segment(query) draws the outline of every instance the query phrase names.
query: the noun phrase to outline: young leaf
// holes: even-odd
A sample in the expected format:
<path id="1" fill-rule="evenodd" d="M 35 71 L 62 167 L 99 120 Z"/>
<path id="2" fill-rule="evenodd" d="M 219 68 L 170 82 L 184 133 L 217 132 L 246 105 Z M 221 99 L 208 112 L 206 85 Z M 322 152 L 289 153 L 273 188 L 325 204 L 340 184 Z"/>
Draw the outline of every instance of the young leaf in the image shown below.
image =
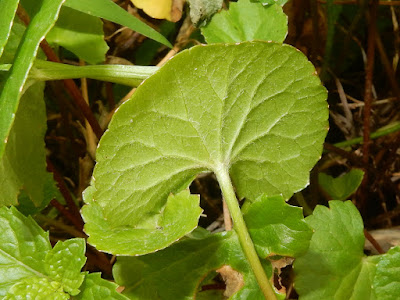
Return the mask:
<path id="1" fill-rule="evenodd" d="M 105 55 L 108 49 L 106 42 L 104 41 L 103 24 L 99 18 L 81 12 L 68 7 L 62 7 L 59 18 L 53 28 L 46 37 L 46 40 L 50 43 L 55 43 L 71 51 L 81 59 L 86 61 L 91 64 L 102 63 L 105 59 Z"/>
<path id="2" fill-rule="evenodd" d="M 159 252 L 137 257 L 118 257 L 117 262 L 114 266 L 113 271 L 114 278 L 118 284 L 125 286 L 123 293 L 131 299 L 193 299 L 199 291 L 199 285 L 206 275 L 225 265 L 229 265 L 243 276 L 242 284 L 238 287 L 243 286 L 231 299 L 263 299 L 262 294 L 242 251 L 236 235 L 233 231 L 216 234 L 209 234 L 202 238 L 185 239 Z M 271 277 L 271 266 L 266 263 L 264 268 Z"/>
<path id="3" fill-rule="evenodd" d="M 386 254 L 379 256 L 366 257 L 363 252 L 364 243 L 363 224 L 361 217 L 356 207 L 349 201 L 329 201 L 330 209 L 320 206 L 315 209 L 313 215 L 306 218 L 307 223 L 312 227 L 314 231 L 309 248 L 306 254 L 295 261 L 294 266 L 296 274 L 295 287 L 301 299 L 396 299 L 400 293 L 399 271 L 394 267 L 398 258 L 399 248 L 393 249 Z"/>
<path id="4" fill-rule="evenodd" d="M 83 283 L 80 288 L 81 293 L 73 298 L 75 300 L 96 300 L 100 299 L 113 300 L 128 300 L 128 298 L 121 294 L 116 291 L 117 285 L 101 278 L 101 273 L 90 273 L 92 274 L 87 274 Z"/>
<path id="5" fill-rule="evenodd" d="M 269 195 L 282 193 L 285 200 L 308 183 L 309 171 L 319 158 L 322 151 L 322 144 L 326 134 L 328 111 L 326 103 L 326 90 L 322 87 L 313 67 L 301 53 L 290 46 L 263 42 L 248 42 L 237 45 L 215 45 L 194 47 L 177 55 L 139 87 L 131 100 L 124 103 L 116 113 L 99 145 L 90 196 L 85 196 L 86 207 L 82 213 L 87 223 L 85 229 L 90 236 L 102 227 L 111 229 L 115 232 L 101 250 L 108 251 L 120 244 L 130 245 L 132 241 L 125 238 L 126 233 L 137 228 L 157 228 L 169 194 L 178 192 L 182 185 L 202 171 L 213 171 L 218 175 L 229 170 L 240 197 L 246 197 L 253 200 L 262 193 Z M 105 219 L 100 225 L 91 224 L 95 215 Z M 177 220 L 184 217 L 178 210 L 174 213 Z"/>
<path id="6" fill-rule="evenodd" d="M 51 199 L 51 195 L 45 197 L 46 191 L 54 181 L 51 174 L 46 171 L 46 155 L 45 150 L 44 137 L 46 130 L 46 119 L 45 104 L 43 99 L 44 83 L 35 83 L 25 92 L 20 101 L 15 120 L 9 135 L 4 154 L 0 160 L 0 180 L 2 188 L 0 195 L 0 205 L 16 205 L 20 191 L 22 188 L 33 204 L 33 207 L 42 207 L 47 205 Z M 29 200 L 25 196 L 24 200 Z M 24 205 L 32 206 L 26 203 Z"/>
<path id="7" fill-rule="evenodd" d="M 34 299 L 37 300 L 46 300 L 50 299 L 55 300 L 66 300 L 70 299 L 70 296 L 64 292 L 62 288 L 60 283 L 52 281 L 46 278 L 34 277 L 30 277 L 18 283 L 11 287 L 7 294 L 3 299 L 4 300 Z"/>
<path id="8" fill-rule="evenodd" d="M 16 55 L 15 61 L 4 85 L 0 98 L 0 158 L 3 156 L 5 147 L 7 143 L 12 125 L 14 121 L 21 94 L 29 72 L 35 58 L 39 44 L 54 24 L 57 18 L 61 6 L 64 0 L 43 0 L 39 11 L 33 17 L 26 31 L 23 39 Z"/>
<path id="9" fill-rule="evenodd" d="M 64 5 L 87 14 L 105 19 L 127 27 L 154 40 L 159 42 L 171 48 L 173 47 L 168 40 L 163 36 L 155 30 L 146 24 L 131 15 L 126 11 L 110 0 L 98 0 L 94 1 L 90 0 L 67 0 Z"/>
<path id="10" fill-rule="evenodd" d="M 1 57 L 5 46 L 9 37 L 13 24 L 14 16 L 16 12 L 18 6 L 19 0 L 0 0 L 0 4 L 1 8 L 0 13 L 0 57 Z"/>
<path id="11" fill-rule="evenodd" d="M 201 28 L 201 31 L 208 43 L 225 43 L 258 40 L 272 41 L 282 43 L 287 35 L 287 16 L 283 12 L 281 6 L 277 5 L 264 6 L 260 3 L 255 3 L 248 0 L 240 0 L 237 2 L 231 2 L 228 11 L 222 11 L 214 16 L 206 26 Z"/>
<path id="12" fill-rule="evenodd" d="M 345 200 L 355 192 L 361 183 L 363 179 L 364 173 L 361 169 L 351 169 L 350 172 L 342 176 L 335 178 L 323 173 L 319 173 L 318 179 L 319 183 L 324 190 L 328 193 L 331 199 L 338 200 Z"/>
<path id="13" fill-rule="evenodd" d="M 43 263 L 45 259 L 46 254 L 51 248 L 48 238 L 48 234 L 41 229 L 32 218 L 23 216 L 18 210 L 13 207 L 9 208 L 3 207 L 0 210 L 0 232 L 2 233 L 0 239 L 0 296 L 4 296 L 11 287 L 20 280 L 45 273 L 45 267 Z"/>
<path id="14" fill-rule="evenodd" d="M 71 295 L 76 295 L 80 292 L 79 288 L 84 280 L 85 276 L 81 271 L 86 261 L 85 253 L 86 245 L 85 240 L 80 238 L 70 239 L 63 242 L 58 242 L 47 254 L 44 262 L 48 276 L 55 281 L 60 282 L 62 285 L 63 289 Z"/>
<path id="15" fill-rule="evenodd" d="M 260 257 L 265 257 L 278 254 L 284 256 L 296 257 L 303 254 L 308 248 L 312 233 L 311 229 L 305 222 L 301 208 L 292 206 L 286 203 L 282 196 L 266 197 L 268 196 L 260 196 L 255 202 L 251 204 L 244 214 L 244 218 L 250 234 Z"/>

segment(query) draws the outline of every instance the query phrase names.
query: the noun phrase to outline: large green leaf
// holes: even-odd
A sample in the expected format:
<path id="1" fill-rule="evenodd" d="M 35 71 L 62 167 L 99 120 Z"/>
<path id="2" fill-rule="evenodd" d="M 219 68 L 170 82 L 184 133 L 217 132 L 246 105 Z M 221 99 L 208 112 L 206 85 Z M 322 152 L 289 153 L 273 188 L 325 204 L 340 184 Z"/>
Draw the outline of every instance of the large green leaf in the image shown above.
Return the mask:
<path id="1" fill-rule="evenodd" d="M 215 172 L 217 177 L 228 170 L 239 195 L 253 200 L 261 194 L 271 195 L 280 194 L 286 199 L 307 185 L 309 172 L 321 155 L 323 141 L 327 131 L 328 111 L 326 101 L 326 90 L 322 87 L 313 67 L 306 57 L 291 46 L 264 42 L 248 42 L 237 45 L 215 45 L 194 47 L 177 55 L 139 87 L 131 100 L 124 103 L 116 113 L 99 145 L 90 196 L 85 196 L 85 202 L 89 204 L 83 209 L 83 215 L 87 223 L 86 230 L 90 237 L 102 236 L 104 228 L 116 232 L 101 250 L 119 254 L 133 254 L 128 247 L 133 242 L 124 238 L 127 232 L 138 228 L 157 229 L 169 194 L 175 193 L 198 173 L 205 171 Z M 186 217 L 177 208 L 175 212 L 177 219 Z M 97 221 L 90 218 L 98 214 Z"/>
<path id="2" fill-rule="evenodd" d="M 366 257 L 363 252 L 364 243 L 363 224 L 361 217 L 356 207 L 349 201 L 329 201 L 330 208 L 319 206 L 315 209 L 313 215 L 306 218 L 307 223 L 312 227 L 314 231 L 309 248 L 306 254 L 295 261 L 294 266 L 296 274 L 295 287 L 301 299 L 391 299 L 397 299 L 400 292 L 399 270 L 395 267 L 399 254 L 399 248 L 393 249 L 384 255 L 378 256 Z"/>
<path id="3" fill-rule="evenodd" d="M 0 230 L 2 234 L 0 240 L 0 297 L 5 295 L 7 299 L 70 299 L 70 295 L 79 295 L 85 275 L 81 270 L 86 260 L 85 255 L 85 239 L 72 239 L 57 243 L 52 250 L 47 233 L 30 217 L 25 217 L 15 207 L 7 208 L 3 206 L 0 210 Z"/>
<path id="4" fill-rule="evenodd" d="M 99 17 L 125 26 L 167 46 L 172 48 L 172 46 L 167 39 L 155 30 L 146 24 L 131 15 L 126 11 L 110 0 L 67 0 L 64 6 L 66 6 L 93 16 Z"/>
<path id="5" fill-rule="evenodd" d="M 287 34 L 287 17 L 283 12 L 281 6 L 275 4 L 268 6 L 264 6 L 260 3 L 254 3 L 249 0 L 240 0 L 236 3 L 231 1 L 229 11 L 222 11 L 214 16 L 206 26 L 201 28 L 202 33 L 208 43 L 225 43 L 258 40 L 272 41 L 277 42 L 283 42 Z"/>
<path id="6" fill-rule="evenodd" d="M 68 7 L 62 7 L 58 20 L 53 28 L 46 37 L 46 40 L 50 43 L 55 43 L 71 51 L 81 59 L 93 64 L 104 62 L 108 46 L 104 40 L 103 25 L 102 21 L 97 17 L 86 14 Z"/>
<path id="7" fill-rule="evenodd" d="M 264 257 L 279 254 L 277 255 L 296 257 L 304 253 L 308 248 L 312 233 L 311 229 L 305 222 L 301 208 L 292 206 L 286 203 L 282 196 L 277 196 L 271 197 L 261 196 L 244 212 L 244 218 L 252 239 L 258 252 L 259 256 Z"/>
<path id="8" fill-rule="evenodd" d="M 0 296 L 4 296 L 11 287 L 19 281 L 29 277 L 45 274 L 45 267 L 43 263 L 45 259 L 46 253 L 52 248 L 48 239 L 48 234 L 41 229 L 32 218 L 25 217 L 13 207 L 9 209 L 3 206 L 0 210 L 0 230 L 1 234 L 0 239 Z"/>
<path id="9" fill-rule="evenodd" d="M 100 299 L 111 300 L 127 300 L 128 298 L 121 294 L 116 291 L 117 285 L 111 282 L 101 278 L 101 273 L 92 273 L 86 275 L 85 279 L 81 287 L 81 293 L 73 298 L 75 300 L 96 300 Z"/>
<path id="10" fill-rule="evenodd" d="M 155 253 L 137 257 L 118 257 L 117 262 L 114 267 L 113 274 L 115 279 L 118 284 L 125 286 L 123 293 L 131 299 L 193 299 L 197 293 L 201 282 L 208 274 L 223 266 L 228 265 L 242 274 L 244 287 L 230 299 L 264 299 L 253 274 L 245 258 L 235 233 L 231 231 L 213 235 L 207 234 L 200 238 L 192 238 L 181 241 L 161 251 Z M 266 262 L 265 269 L 270 277 L 272 269 Z"/>
<path id="11" fill-rule="evenodd" d="M 13 24 L 14 17 L 16 10 L 18 6 L 19 0 L 0 0 L 0 8 L 1 6 L 0 13 L 0 58 L 2 54 L 5 46 L 9 37 Z"/>
<path id="12" fill-rule="evenodd" d="M 48 204 L 51 199 L 52 195 L 46 195 L 49 185 L 53 180 L 51 174 L 46 171 L 46 158 L 44 138 L 46 130 L 46 119 L 45 104 L 43 99 L 44 83 L 36 83 L 27 90 L 22 97 L 17 112 L 15 120 L 8 138 L 4 154 L 0 160 L 0 180 L 2 191 L 0 194 L 0 205 L 5 205 L 18 204 L 17 200 L 22 188 L 26 194 L 25 201 L 31 201 L 34 207 L 42 207 Z M 25 202 L 25 206 L 29 205 Z"/>
<path id="13" fill-rule="evenodd" d="M 3 156 L 5 147 L 7 143 L 12 125 L 15 119 L 15 115 L 17 110 L 22 90 L 27 79 L 29 71 L 35 58 L 40 42 L 45 36 L 54 24 L 57 18 L 61 6 L 64 0 L 43 0 L 41 4 L 40 9 L 33 17 L 25 33 L 22 41 L 17 53 L 13 64 L 3 88 L 0 98 L 0 158 Z"/>

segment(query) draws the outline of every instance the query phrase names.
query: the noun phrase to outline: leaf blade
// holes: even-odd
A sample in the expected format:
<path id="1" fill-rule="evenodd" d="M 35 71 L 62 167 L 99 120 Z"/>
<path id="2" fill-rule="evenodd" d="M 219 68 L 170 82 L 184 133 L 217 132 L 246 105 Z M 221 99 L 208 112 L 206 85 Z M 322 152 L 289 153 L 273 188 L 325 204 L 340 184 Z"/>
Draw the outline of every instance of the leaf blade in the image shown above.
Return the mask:
<path id="1" fill-rule="evenodd" d="M 239 196 L 254 199 L 261 194 L 273 195 L 282 193 L 285 199 L 308 184 L 308 172 L 319 158 L 322 151 L 322 143 L 327 131 L 327 117 L 326 90 L 322 87 L 313 67 L 300 52 L 291 47 L 273 43 L 249 42 L 238 45 L 215 45 L 194 47 L 177 55 L 139 87 L 131 100 L 124 103 L 115 115 L 99 145 L 91 189 L 93 194 L 85 200 L 88 205 L 95 202 L 110 226 L 114 228 L 140 227 L 143 222 L 148 226 L 156 227 L 169 194 L 178 192 L 181 187 L 200 172 L 213 171 L 217 173 L 222 168 L 229 168 Z M 85 227 L 89 236 L 94 233 L 95 227 L 90 228 L 90 220 Z M 255 160 L 257 170 L 248 160 Z M 237 62 L 238 57 L 247 58 Z M 223 66 L 216 67 L 223 60 Z M 262 168 L 267 171 L 260 174 Z"/>
<path id="2" fill-rule="evenodd" d="M 87 14 L 95 16 L 106 19 L 113 22 L 120 24 L 140 33 L 171 48 L 173 47 L 168 40 L 163 36 L 155 30 L 131 15 L 120 7 L 111 1 L 107 0 L 99 0 L 94 2 L 90 0 L 66 0 L 65 6 L 78 10 Z"/>
<path id="3" fill-rule="evenodd" d="M 0 58 L 2 55 L 3 51 L 11 32 L 14 17 L 18 6 L 19 0 L 0 0 L 0 4 L 2 8 L 0 11 Z"/>
<path id="4" fill-rule="evenodd" d="M 28 76 L 29 71 L 33 63 L 41 41 L 45 36 L 54 24 L 58 16 L 59 11 L 64 0 L 44 0 L 40 9 L 36 15 L 32 19 L 24 35 L 23 39 L 19 48 L 13 65 L 5 82 L 0 98 L 0 157 L 2 157 L 4 152 L 5 146 L 7 142 L 9 133 L 15 118 L 15 114 L 19 103 L 21 93 Z"/>

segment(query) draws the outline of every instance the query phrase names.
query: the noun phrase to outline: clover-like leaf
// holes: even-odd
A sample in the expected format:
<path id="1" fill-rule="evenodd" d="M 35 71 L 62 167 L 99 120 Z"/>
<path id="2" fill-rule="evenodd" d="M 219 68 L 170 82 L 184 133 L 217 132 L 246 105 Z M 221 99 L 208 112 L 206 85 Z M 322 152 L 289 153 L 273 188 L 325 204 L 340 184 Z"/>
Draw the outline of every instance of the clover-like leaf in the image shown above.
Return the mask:
<path id="1" fill-rule="evenodd" d="M 261 3 L 253 2 L 249 0 L 240 0 L 237 2 L 231 2 L 228 10 L 215 14 L 211 20 L 206 26 L 201 28 L 201 31 L 204 36 L 207 43 L 226 43 L 259 40 L 279 42 L 283 42 L 287 34 L 287 17 L 283 12 L 282 7 L 277 4 L 264 7 Z"/>
<path id="2" fill-rule="evenodd" d="M 138 257 L 119 257 L 113 269 L 114 278 L 118 284 L 125 286 L 123 293 L 131 299 L 191 299 L 203 293 L 199 291 L 199 285 L 208 274 L 228 264 L 234 270 L 240 272 L 241 282 L 238 283 L 240 290 L 229 299 L 263 299 L 261 291 L 241 249 L 237 236 L 233 231 L 215 234 L 207 234 L 200 238 L 192 238 L 186 239 L 158 252 Z M 272 269 L 271 265 L 265 261 L 264 267 L 270 277 Z"/>
<path id="3" fill-rule="evenodd" d="M 43 263 L 46 253 L 52 248 L 48 239 L 48 234 L 43 231 L 32 218 L 23 216 L 18 210 L 13 207 L 9 208 L 3 207 L 0 210 L 0 230 L 1 234 L 0 239 L 0 296 L 4 296 L 10 287 L 20 280 L 40 274 L 45 274 L 45 268 Z"/>
<path id="4" fill-rule="evenodd" d="M 282 196 L 276 196 L 272 197 L 260 196 L 255 202 L 251 204 L 244 214 L 244 218 L 250 234 L 260 257 L 266 257 L 272 255 L 278 255 L 296 257 L 304 253 L 308 248 L 312 233 L 311 229 L 305 222 L 301 208 L 292 206 L 286 203 Z"/>
<path id="5" fill-rule="evenodd" d="M 79 288 L 86 276 L 80 272 L 86 261 L 85 253 L 86 247 L 85 240 L 80 238 L 75 239 L 70 239 L 63 242 L 58 242 L 53 249 L 48 252 L 45 259 L 45 263 L 46 271 L 50 278 L 62 284 L 63 289 L 71 295 L 76 295 L 80 292 Z"/>
<path id="6" fill-rule="evenodd" d="M 132 98 L 119 108 L 99 144 L 90 195 L 85 196 L 85 202 L 89 204 L 83 210 L 87 232 L 92 239 L 101 239 L 105 229 L 111 237 L 99 249 L 118 254 L 136 254 L 128 251 L 136 239 L 126 240 L 127 233 L 138 228 L 157 230 L 169 195 L 178 191 L 198 173 L 206 171 L 216 172 L 217 177 L 228 170 L 239 195 L 253 200 L 261 194 L 271 195 L 280 194 L 286 199 L 308 184 L 309 172 L 321 155 L 323 141 L 326 135 L 328 111 L 326 101 L 326 92 L 315 73 L 315 69 L 302 53 L 290 46 L 264 42 L 247 42 L 237 45 L 214 45 L 194 47 L 177 55 L 139 87 Z M 178 206 L 174 212 L 176 220 L 184 217 Z M 125 244 L 123 253 L 113 251 L 120 244 Z"/>
<path id="7" fill-rule="evenodd" d="M 294 264 L 294 268 L 297 275 L 295 279 L 295 287 L 301 299 L 397 299 L 400 291 L 398 266 L 399 248 L 394 249 L 383 255 L 366 257 L 363 252 L 364 243 L 363 224 L 361 217 L 356 207 L 349 201 L 329 201 L 330 208 L 319 206 L 315 209 L 313 215 L 306 218 L 307 223 L 312 227 L 314 231 L 309 248 L 305 255 L 297 259 Z"/>
<path id="8" fill-rule="evenodd" d="M 318 179 L 319 183 L 324 190 L 328 193 L 331 199 L 338 200 L 345 200 L 354 193 L 355 193 L 357 189 L 361 183 L 363 179 L 364 173 L 361 169 L 352 169 L 351 171 L 339 177 L 335 178 L 329 175 L 323 173 L 319 173 Z"/>
<path id="9" fill-rule="evenodd" d="M 58 282 L 52 281 L 46 278 L 36 277 L 30 277 L 12 286 L 3 300 L 16 300 L 25 299 L 46 300 L 50 299 L 55 300 L 66 300 L 70 299 L 70 296 L 64 292 L 60 283 Z"/>
<path id="10" fill-rule="evenodd" d="M 81 293 L 74 297 L 75 300 L 96 300 L 100 299 L 115 300 L 128 300 L 128 298 L 121 294 L 116 291 L 117 286 L 116 284 L 101 278 L 101 273 L 90 273 L 92 274 L 87 274 L 83 283 L 80 288 Z"/>

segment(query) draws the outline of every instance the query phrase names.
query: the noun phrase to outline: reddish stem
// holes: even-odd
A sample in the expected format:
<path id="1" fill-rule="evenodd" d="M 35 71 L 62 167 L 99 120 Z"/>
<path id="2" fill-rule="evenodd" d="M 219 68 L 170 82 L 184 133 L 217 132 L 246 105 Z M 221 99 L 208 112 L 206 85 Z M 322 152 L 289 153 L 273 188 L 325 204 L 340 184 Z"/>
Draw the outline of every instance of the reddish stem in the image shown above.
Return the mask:
<path id="1" fill-rule="evenodd" d="M 75 221 L 73 222 L 77 229 L 82 230 L 83 228 L 84 223 L 81 216 L 79 209 L 72 198 L 72 197 L 61 175 L 56 169 L 49 159 L 47 159 L 47 167 L 49 171 L 53 173 L 53 176 L 56 182 L 61 193 L 66 201 L 69 210 L 68 213 L 72 216 Z"/>
<path id="2" fill-rule="evenodd" d="M 365 229 L 364 230 L 364 234 L 366 238 L 374 247 L 378 252 L 380 254 L 384 254 L 385 252 L 379 244 L 371 234 Z"/>

